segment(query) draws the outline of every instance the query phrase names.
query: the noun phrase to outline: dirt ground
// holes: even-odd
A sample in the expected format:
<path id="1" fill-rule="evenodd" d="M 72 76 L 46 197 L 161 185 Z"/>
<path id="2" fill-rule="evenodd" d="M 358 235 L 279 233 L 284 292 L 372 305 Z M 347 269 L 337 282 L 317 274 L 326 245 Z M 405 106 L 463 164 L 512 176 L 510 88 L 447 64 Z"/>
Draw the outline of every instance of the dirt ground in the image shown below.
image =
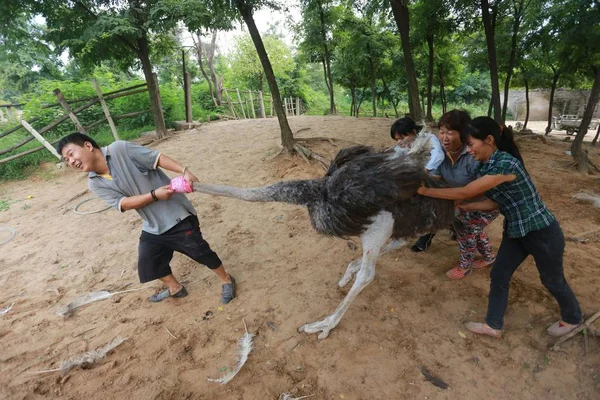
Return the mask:
<path id="1" fill-rule="evenodd" d="M 336 286 L 349 261 L 360 257 L 360 243 L 320 236 L 311 229 L 306 210 L 286 204 L 260 204 L 196 194 L 189 195 L 197 209 L 203 233 L 238 282 L 238 298 L 225 307 L 219 304 L 220 286 L 216 277 L 207 269 L 178 254 L 171 262 L 175 273 L 187 285 L 189 297 L 150 305 L 146 298 L 161 286 L 158 282 L 145 285 L 145 289 L 87 305 L 65 320 L 55 312 L 78 296 L 96 290 L 116 291 L 142 287 L 137 280 L 136 261 L 141 222 L 135 211 L 121 214 L 113 210 L 86 216 L 76 215 L 71 209 L 91 194 L 76 197 L 87 188 L 84 174 L 48 165 L 28 180 L 0 185 L 0 199 L 9 200 L 10 209 L 0 212 L 0 226 L 18 230 L 16 238 L 0 248 L 0 308 L 15 304 L 0 320 L 0 399 L 83 398 L 176 399 L 276 399 L 285 392 L 314 399 L 600 399 L 600 339 L 591 337 L 586 354 L 582 335 L 565 343 L 558 352 L 546 353 L 555 340 L 546 334 L 546 328 L 559 318 L 557 305 L 541 284 L 531 258 L 518 270 L 512 282 L 504 336 L 499 340 L 473 336 L 464 329 L 463 322 L 485 317 L 490 274 L 481 270 L 460 281 L 449 281 L 444 274 L 457 260 L 458 249 L 445 232 L 438 234 L 429 252 L 416 254 L 406 248 L 380 257 L 374 281 L 362 292 L 327 340 L 296 331 L 300 325 L 320 319 L 334 310 L 348 291 Z M 216 122 L 182 133 L 153 146 L 189 166 L 203 182 L 248 186 L 319 176 L 324 171 L 317 165 L 307 165 L 301 158 L 275 157 L 279 132 L 276 119 Z M 587 316 L 600 310 L 600 248 L 598 241 L 599 210 L 571 198 L 582 190 L 600 193 L 598 176 L 583 176 L 572 170 L 567 143 L 522 139 L 521 144 L 527 166 L 543 197 L 560 221 L 567 237 L 591 232 L 589 244 L 566 242 L 565 272 Z M 382 148 L 391 145 L 388 119 L 328 117 L 292 117 L 290 123 L 297 137 L 325 136 Z M 58 372 L 35 375 L 30 372 L 58 368 L 61 361 L 107 344 L 117 336 L 128 340 L 88 369 L 75 368 L 63 377 Z M 235 363 L 237 342 L 244 331 L 243 319 L 256 337 L 248 362 L 234 380 L 224 386 L 208 381 Z M 345 142 L 314 142 L 310 147 L 331 158 Z M 424 380 L 420 367 L 425 367 L 450 385 L 445 391 Z M 498 219 L 487 229 L 495 245 L 499 245 L 502 221 Z M 104 205 L 97 199 L 80 207 L 86 212 Z M 600 160 L 598 149 L 589 151 L 593 160 Z M 0 231 L 0 243 L 9 236 Z"/>

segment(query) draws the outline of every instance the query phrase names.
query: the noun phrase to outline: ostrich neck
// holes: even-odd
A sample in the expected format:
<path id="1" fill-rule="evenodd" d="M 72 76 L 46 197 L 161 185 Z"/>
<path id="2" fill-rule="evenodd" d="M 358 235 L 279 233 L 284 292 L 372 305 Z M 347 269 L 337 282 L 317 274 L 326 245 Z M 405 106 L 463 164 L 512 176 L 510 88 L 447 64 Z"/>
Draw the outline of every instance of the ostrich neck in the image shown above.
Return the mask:
<path id="1" fill-rule="evenodd" d="M 193 183 L 194 191 L 207 194 L 236 198 L 241 200 L 255 202 L 281 202 L 295 204 L 306 205 L 315 200 L 319 193 L 320 184 L 320 180 L 299 180 L 282 182 L 267 186 L 251 188 L 241 188 L 223 185 L 216 185 L 197 183 Z"/>

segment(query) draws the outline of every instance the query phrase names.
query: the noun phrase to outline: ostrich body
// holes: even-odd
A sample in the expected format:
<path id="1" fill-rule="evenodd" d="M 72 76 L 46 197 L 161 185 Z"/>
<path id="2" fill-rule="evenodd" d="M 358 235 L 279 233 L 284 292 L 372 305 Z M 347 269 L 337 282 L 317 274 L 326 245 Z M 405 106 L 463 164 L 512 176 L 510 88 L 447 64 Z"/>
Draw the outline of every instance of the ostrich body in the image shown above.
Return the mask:
<path id="1" fill-rule="evenodd" d="M 334 313 L 321 320 L 299 327 L 300 332 L 319 333 L 319 339 L 326 338 L 331 330 L 337 325 L 353 300 L 374 278 L 376 261 L 379 255 L 407 244 L 403 239 L 449 227 L 454 221 L 454 206 L 452 201 L 420 196 L 416 194 L 417 189 L 427 177 L 424 166 L 428 156 L 430 133 L 420 133 L 409 153 L 375 152 L 371 147 L 359 146 L 341 150 L 336 156 L 324 177 L 306 180 L 286 181 L 258 188 L 238 188 L 229 186 L 194 183 L 194 191 L 214 195 L 231 197 L 253 202 L 281 202 L 306 206 L 313 228 L 321 234 L 339 237 L 360 236 L 363 249 L 362 259 L 351 261 L 338 285 L 343 288 L 356 273 L 355 283 Z M 388 246 L 383 247 L 390 236 L 393 240 Z"/>

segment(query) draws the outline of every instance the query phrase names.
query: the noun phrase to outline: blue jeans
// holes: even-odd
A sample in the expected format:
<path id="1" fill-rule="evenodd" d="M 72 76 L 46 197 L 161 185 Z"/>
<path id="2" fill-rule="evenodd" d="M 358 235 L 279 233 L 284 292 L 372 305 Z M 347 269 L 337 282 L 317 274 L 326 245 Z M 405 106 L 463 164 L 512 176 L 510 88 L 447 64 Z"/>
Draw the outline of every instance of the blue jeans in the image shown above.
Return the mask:
<path id="1" fill-rule="evenodd" d="M 541 282 L 556 300 L 560 308 L 562 321 L 571 324 L 579 324 L 582 320 L 582 314 L 577 300 L 572 290 L 565 279 L 563 268 L 563 257 L 565 245 L 565 240 L 558 221 L 554 221 L 550 226 L 541 230 L 530 232 L 522 238 L 508 238 L 505 232 L 491 273 L 491 281 L 488 308 L 486 319 L 486 323 L 491 327 L 498 330 L 503 328 L 503 319 L 507 306 L 510 281 L 514 273 L 528 255 L 532 255 L 540 275 Z"/>

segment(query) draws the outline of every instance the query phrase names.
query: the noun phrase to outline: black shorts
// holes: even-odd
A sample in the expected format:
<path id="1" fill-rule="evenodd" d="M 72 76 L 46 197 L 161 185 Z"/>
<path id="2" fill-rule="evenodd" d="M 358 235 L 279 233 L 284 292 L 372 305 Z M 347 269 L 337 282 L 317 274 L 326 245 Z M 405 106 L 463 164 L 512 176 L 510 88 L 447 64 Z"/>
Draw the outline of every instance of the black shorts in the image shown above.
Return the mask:
<path id="1" fill-rule="evenodd" d="M 156 235 L 143 231 L 141 235 L 138 250 L 138 271 L 140 282 L 143 283 L 155 280 L 171 274 L 170 262 L 173 256 L 174 250 L 186 255 L 197 262 L 205 265 L 211 269 L 217 269 L 222 263 L 217 254 L 211 250 L 210 246 L 203 238 L 199 226 L 198 218 L 194 215 L 191 215 L 166 232 L 160 235 Z"/>

